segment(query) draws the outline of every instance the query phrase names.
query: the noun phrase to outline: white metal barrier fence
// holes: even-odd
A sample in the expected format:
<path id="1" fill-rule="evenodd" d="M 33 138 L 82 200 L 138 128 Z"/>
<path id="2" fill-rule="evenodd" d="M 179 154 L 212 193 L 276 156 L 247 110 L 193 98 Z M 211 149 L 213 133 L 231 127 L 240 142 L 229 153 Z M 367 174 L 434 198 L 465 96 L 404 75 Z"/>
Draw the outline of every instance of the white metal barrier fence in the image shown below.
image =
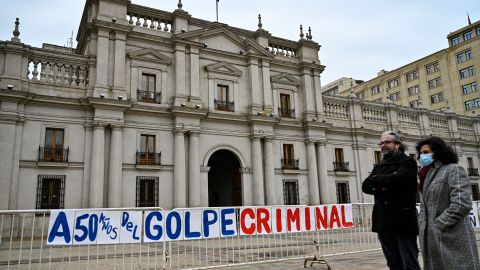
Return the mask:
<path id="1" fill-rule="evenodd" d="M 104 245 L 47 245 L 48 224 L 50 211 L 34 210 L 0 211 L 0 269 L 190 269 L 223 267 L 229 265 L 241 265 L 312 257 L 315 249 L 314 241 L 317 243 L 320 255 L 327 256 L 376 250 L 380 248 L 376 234 L 371 232 L 371 216 L 372 204 L 352 204 L 353 220 L 354 227 L 341 229 L 306 232 L 246 236 L 238 235 L 230 237 L 182 241 Z M 159 208 L 129 208 L 115 210 L 159 210 Z M 114 209 L 87 209 L 107 211 Z"/>

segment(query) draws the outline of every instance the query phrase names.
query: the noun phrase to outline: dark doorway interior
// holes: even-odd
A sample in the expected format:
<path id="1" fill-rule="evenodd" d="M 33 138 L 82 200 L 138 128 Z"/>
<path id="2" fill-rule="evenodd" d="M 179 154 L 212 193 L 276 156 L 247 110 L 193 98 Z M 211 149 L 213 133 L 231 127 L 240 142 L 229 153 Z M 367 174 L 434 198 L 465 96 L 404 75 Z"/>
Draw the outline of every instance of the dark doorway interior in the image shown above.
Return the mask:
<path id="1" fill-rule="evenodd" d="M 242 189 L 240 169 L 240 164 L 238 158 L 231 152 L 227 150 L 218 150 L 210 158 L 208 164 L 210 168 L 208 175 L 208 185 L 209 207 L 238 206 L 242 206 Z"/>

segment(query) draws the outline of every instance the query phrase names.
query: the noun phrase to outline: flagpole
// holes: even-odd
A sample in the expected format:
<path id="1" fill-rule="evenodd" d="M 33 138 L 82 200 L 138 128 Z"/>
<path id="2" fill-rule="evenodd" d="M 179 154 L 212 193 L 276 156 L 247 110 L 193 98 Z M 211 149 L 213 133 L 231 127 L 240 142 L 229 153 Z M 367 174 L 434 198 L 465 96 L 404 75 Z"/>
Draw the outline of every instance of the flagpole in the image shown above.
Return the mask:
<path id="1" fill-rule="evenodd" d="M 216 20 L 218 23 L 218 4 L 219 0 L 216 0 Z"/>

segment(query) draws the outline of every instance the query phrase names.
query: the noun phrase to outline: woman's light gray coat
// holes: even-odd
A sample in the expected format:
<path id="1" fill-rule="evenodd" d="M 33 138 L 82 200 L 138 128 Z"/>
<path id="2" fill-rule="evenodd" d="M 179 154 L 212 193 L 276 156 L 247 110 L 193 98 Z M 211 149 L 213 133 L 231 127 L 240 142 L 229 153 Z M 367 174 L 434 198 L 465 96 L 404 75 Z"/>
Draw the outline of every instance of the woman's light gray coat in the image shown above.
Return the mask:
<path id="1" fill-rule="evenodd" d="M 420 241 L 420 245 L 424 261 L 425 270 L 458 269 L 480 269 L 478 254 L 474 231 L 469 217 L 469 213 L 472 207 L 470 182 L 465 169 L 457 164 L 453 164 L 443 165 L 437 161 L 434 168 L 429 171 L 426 177 L 424 184 L 421 208 L 419 217 Z"/>

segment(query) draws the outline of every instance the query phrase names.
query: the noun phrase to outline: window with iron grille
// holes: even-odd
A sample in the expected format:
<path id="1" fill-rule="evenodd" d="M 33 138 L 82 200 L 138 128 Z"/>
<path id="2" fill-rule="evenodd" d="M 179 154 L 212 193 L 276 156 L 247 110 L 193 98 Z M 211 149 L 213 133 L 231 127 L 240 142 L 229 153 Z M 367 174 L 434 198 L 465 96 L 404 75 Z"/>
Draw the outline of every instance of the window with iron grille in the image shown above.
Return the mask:
<path id="1" fill-rule="evenodd" d="M 298 205 L 299 203 L 298 185 L 298 181 L 296 180 L 284 180 L 283 183 L 284 203 L 286 205 Z"/>
<path id="2" fill-rule="evenodd" d="M 336 183 L 337 203 L 341 204 L 342 203 L 350 203 L 350 199 L 349 184 L 348 182 L 336 182 Z"/>
<path id="3" fill-rule="evenodd" d="M 159 177 L 137 176 L 136 183 L 136 207 L 158 207 L 159 205 L 158 197 L 159 185 Z"/>
<path id="4" fill-rule="evenodd" d="M 37 192 L 36 209 L 64 209 L 65 182 L 66 175 L 38 175 Z"/>

